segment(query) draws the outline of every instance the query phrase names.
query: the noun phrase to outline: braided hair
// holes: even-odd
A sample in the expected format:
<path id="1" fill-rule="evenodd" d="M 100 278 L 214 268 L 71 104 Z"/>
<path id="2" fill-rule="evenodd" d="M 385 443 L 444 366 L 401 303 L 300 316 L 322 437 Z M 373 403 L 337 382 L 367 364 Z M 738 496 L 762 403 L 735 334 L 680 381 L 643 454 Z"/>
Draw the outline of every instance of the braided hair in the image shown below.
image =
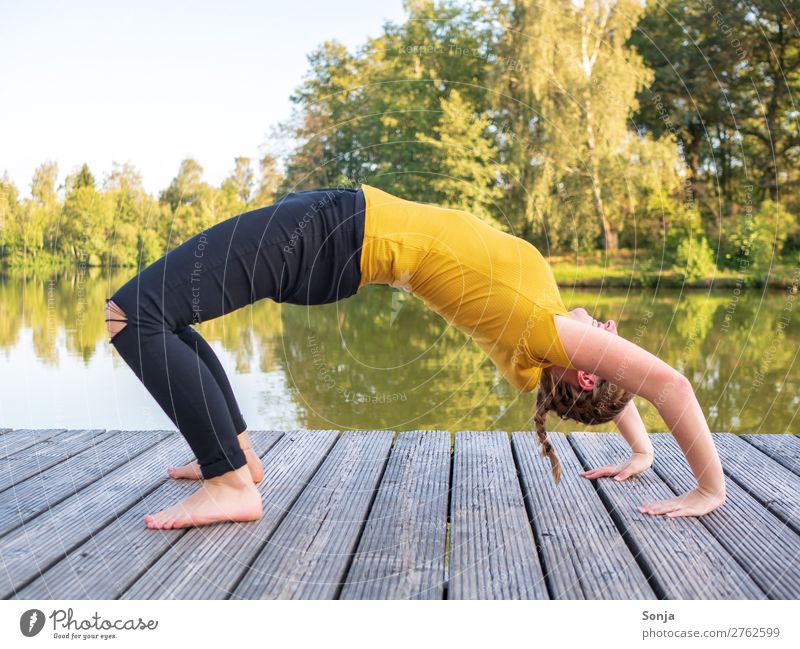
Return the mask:
<path id="1" fill-rule="evenodd" d="M 600 424 L 610 421 L 621 412 L 634 395 L 619 386 L 604 379 L 600 380 L 592 390 L 585 390 L 562 380 L 554 380 L 547 371 L 541 373 L 534 416 L 534 424 L 542 456 L 550 460 L 552 472 L 555 482 L 559 485 L 561 474 L 561 466 L 554 449 L 545 429 L 545 425 L 548 412 L 552 410 L 563 419 L 569 418 L 588 425 Z"/>

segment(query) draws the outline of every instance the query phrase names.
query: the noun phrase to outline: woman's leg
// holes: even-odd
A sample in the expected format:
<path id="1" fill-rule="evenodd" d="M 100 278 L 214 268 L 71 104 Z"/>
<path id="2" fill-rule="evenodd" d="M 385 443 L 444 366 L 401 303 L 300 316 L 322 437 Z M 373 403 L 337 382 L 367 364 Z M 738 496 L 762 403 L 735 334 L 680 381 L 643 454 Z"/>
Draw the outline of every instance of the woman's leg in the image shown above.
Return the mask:
<path id="1" fill-rule="evenodd" d="M 201 357 L 181 339 L 178 333 L 148 321 L 140 314 L 137 322 L 128 321 L 126 325 L 112 337 L 111 342 L 167 415 L 183 434 L 201 464 L 204 478 L 211 478 L 243 466 L 246 460 L 238 443 L 236 426 L 230 412 L 227 400 L 215 377 Z M 120 309 L 129 318 L 128 310 Z"/>
<path id="2" fill-rule="evenodd" d="M 196 333 L 189 333 L 187 325 L 218 317 L 268 296 L 278 302 L 316 304 L 336 300 L 356 292 L 358 284 L 358 255 L 363 235 L 363 219 L 353 219 L 355 198 L 352 192 L 326 191 L 293 193 L 277 204 L 233 217 L 191 238 L 139 273 L 113 295 L 109 326 L 113 345 L 177 427 L 195 452 L 204 481 L 201 490 L 177 505 L 144 519 L 153 528 L 183 527 L 221 520 L 253 520 L 261 515 L 261 500 L 250 476 L 236 435 L 244 425 L 228 382 L 214 354 Z"/>
<path id="3" fill-rule="evenodd" d="M 174 506 L 144 518 L 148 527 L 165 529 L 205 524 L 220 521 L 251 521 L 260 518 L 263 508 L 260 496 L 253 483 L 245 456 L 239 444 L 225 397 L 210 370 L 200 358 L 174 331 L 153 325 L 146 317 L 138 317 L 133 323 L 128 312 L 116 302 L 112 302 L 114 311 L 120 311 L 127 320 L 111 339 L 113 345 L 184 436 L 200 463 L 201 472 L 206 479 L 199 491 Z"/>
<path id="4" fill-rule="evenodd" d="M 246 431 L 247 426 L 241 413 L 224 369 L 210 346 L 195 330 L 188 326 L 176 331 L 178 337 L 192 349 L 205 364 L 215 379 L 224 396 L 236 429 L 240 447 L 244 453 L 254 482 L 259 483 L 263 478 L 263 465 L 258 455 L 253 448 Z M 167 467 L 168 474 L 175 479 L 199 479 L 203 477 L 199 462 L 196 460 L 181 467 Z M 126 323 L 125 315 L 113 301 L 108 300 L 107 315 L 107 323 Z M 112 335 L 120 331 L 125 324 L 108 324 L 109 332 Z"/>
<path id="5" fill-rule="evenodd" d="M 259 483 L 263 478 L 263 465 L 258 455 L 253 448 L 246 432 L 247 426 L 241 413 L 226 373 L 217 356 L 211 347 L 201 335 L 191 327 L 187 326 L 177 332 L 180 339 L 194 351 L 209 370 L 214 377 L 224 396 L 236 430 L 240 446 L 244 452 L 251 475 L 255 483 Z M 194 461 L 186 465 L 178 468 L 169 467 L 168 472 L 171 477 L 178 479 L 202 479 L 202 474 L 199 463 Z"/>
<path id="6" fill-rule="evenodd" d="M 112 344 L 186 439 L 195 454 L 204 481 L 200 491 L 175 506 L 144 518 L 148 526 L 163 528 L 192 526 L 222 520 L 253 520 L 261 515 L 262 505 L 237 436 L 244 424 L 227 380 L 218 381 L 213 372 L 224 375 L 215 358 L 211 369 L 200 353 L 206 351 L 186 329 L 190 324 L 212 319 L 266 297 L 280 299 L 291 291 L 303 272 L 281 251 L 299 217 L 296 209 L 279 210 L 276 205 L 228 219 L 188 240 L 143 270 L 113 294 L 109 318 L 123 322 L 109 322 Z"/>

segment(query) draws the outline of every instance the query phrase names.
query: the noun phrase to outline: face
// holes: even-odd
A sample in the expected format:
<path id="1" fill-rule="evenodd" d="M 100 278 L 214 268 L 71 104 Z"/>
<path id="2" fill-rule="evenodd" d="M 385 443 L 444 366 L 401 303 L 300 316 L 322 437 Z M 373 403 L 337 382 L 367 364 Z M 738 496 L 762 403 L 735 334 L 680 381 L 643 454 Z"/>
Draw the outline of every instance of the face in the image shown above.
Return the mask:
<path id="1" fill-rule="evenodd" d="M 557 366 L 552 366 L 548 369 L 555 380 L 563 380 L 577 387 L 583 388 L 585 390 L 592 390 L 601 379 L 596 374 L 592 374 L 579 370 L 569 369 Z M 594 319 L 584 308 L 580 307 L 569 311 L 572 318 L 588 325 L 602 329 L 617 336 L 617 326 L 615 320 L 608 320 L 604 322 Z"/>

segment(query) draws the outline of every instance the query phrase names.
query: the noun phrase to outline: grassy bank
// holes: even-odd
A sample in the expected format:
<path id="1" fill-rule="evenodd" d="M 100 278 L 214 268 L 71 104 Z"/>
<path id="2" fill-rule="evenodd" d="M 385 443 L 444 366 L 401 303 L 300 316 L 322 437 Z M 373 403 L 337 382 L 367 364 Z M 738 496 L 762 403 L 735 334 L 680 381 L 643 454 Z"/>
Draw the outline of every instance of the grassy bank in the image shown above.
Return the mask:
<path id="1" fill-rule="evenodd" d="M 599 252 L 574 256 L 552 256 L 548 258 L 559 286 L 564 287 L 599 287 L 620 288 L 649 287 L 676 288 L 725 288 L 742 287 L 782 289 L 792 287 L 797 290 L 800 279 L 800 263 L 792 259 L 777 260 L 771 268 L 757 269 L 746 268 L 741 270 L 717 268 L 712 275 L 689 282 L 685 281 L 682 275 L 674 271 L 671 263 L 662 259 L 658 252 L 643 250 L 621 250 L 611 255 Z"/>
<path id="2" fill-rule="evenodd" d="M 560 287 L 593 288 L 599 287 L 618 288 L 760 288 L 783 289 L 794 287 L 796 291 L 800 282 L 800 259 L 778 259 L 770 269 L 745 269 L 741 272 L 731 269 L 716 269 L 712 275 L 690 282 L 685 281 L 680 274 L 675 272 L 669 262 L 662 260 L 659 253 L 643 250 L 621 250 L 611 255 L 605 255 L 602 251 L 574 256 L 548 256 L 556 279 Z M 100 266 L 86 263 L 82 264 L 50 255 L 30 256 L 25 264 L 18 257 L 10 264 L 8 259 L 0 260 L 0 272 L 14 276 L 33 274 L 37 276 L 45 276 L 55 273 L 69 273 L 74 270 L 89 271 L 93 274 L 98 274 L 104 269 Z M 128 271 L 131 276 L 138 270 L 133 266 L 112 267 L 111 271 Z"/>

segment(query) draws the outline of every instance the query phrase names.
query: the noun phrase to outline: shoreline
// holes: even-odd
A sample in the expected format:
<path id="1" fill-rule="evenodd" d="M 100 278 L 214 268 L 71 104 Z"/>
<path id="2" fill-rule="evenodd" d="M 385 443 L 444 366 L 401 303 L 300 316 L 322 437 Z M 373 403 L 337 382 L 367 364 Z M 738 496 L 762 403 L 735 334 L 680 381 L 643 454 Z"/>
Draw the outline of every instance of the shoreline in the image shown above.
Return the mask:
<path id="1" fill-rule="evenodd" d="M 769 272 L 737 272 L 730 269 L 718 269 L 713 275 L 689 281 L 670 268 L 661 270 L 653 269 L 642 263 L 636 265 L 637 257 L 646 256 L 642 254 L 634 256 L 628 251 L 619 251 L 615 259 L 604 263 L 598 255 L 592 258 L 575 259 L 555 256 L 547 258 L 557 284 L 562 288 L 665 289 L 741 289 L 790 290 L 797 294 L 800 282 L 800 265 L 789 260 L 773 265 Z M 136 266 L 105 266 L 83 263 L 46 263 L 10 264 L 0 262 L 0 276 L 25 276 L 30 275 L 44 277 L 62 273 L 97 274 L 128 271 L 134 275 L 138 270 Z"/>

